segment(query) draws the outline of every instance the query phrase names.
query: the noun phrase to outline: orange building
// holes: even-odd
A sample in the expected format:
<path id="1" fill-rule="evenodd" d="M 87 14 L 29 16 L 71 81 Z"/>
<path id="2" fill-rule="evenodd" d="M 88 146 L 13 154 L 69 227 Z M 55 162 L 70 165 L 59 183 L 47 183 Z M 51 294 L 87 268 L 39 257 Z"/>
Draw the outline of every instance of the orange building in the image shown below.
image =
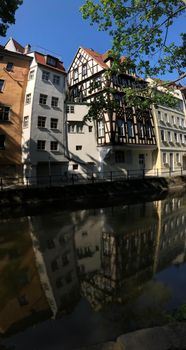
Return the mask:
<path id="1" fill-rule="evenodd" d="M 0 176 L 16 176 L 21 175 L 22 171 L 21 158 L 22 160 L 21 151 L 22 124 L 24 100 L 28 74 L 31 58 L 23 54 L 9 51 L 0 45 Z"/>

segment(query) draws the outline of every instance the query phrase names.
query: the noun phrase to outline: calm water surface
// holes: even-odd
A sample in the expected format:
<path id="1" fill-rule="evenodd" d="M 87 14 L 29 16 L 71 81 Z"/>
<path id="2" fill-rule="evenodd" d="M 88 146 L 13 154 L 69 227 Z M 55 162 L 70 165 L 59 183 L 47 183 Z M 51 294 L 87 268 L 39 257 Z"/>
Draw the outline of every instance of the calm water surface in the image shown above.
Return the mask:
<path id="1" fill-rule="evenodd" d="M 69 350 L 95 343 L 113 339 L 122 333 L 145 327 L 162 324 L 166 318 L 166 313 L 171 312 L 186 301 L 186 196 L 128 206 L 123 206 L 68 212 L 52 212 L 46 215 L 5 220 L 0 220 L 0 344 L 4 345 L 3 349 L 30 350 L 52 349 Z"/>

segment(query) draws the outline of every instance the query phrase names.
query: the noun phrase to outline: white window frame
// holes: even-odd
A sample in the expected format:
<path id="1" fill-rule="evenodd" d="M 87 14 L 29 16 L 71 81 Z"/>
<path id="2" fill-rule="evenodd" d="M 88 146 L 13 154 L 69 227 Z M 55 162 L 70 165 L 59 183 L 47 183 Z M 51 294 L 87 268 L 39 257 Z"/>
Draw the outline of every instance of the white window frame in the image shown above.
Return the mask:
<path id="1" fill-rule="evenodd" d="M 29 116 L 24 116 L 23 119 L 23 128 L 28 128 L 29 124 Z"/>
<path id="2" fill-rule="evenodd" d="M 163 156 L 163 164 L 167 164 L 167 154 L 168 153 L 164 152 L 162 158 Z"/>
<path id="3" fill-rule="evenodd" d="M 50 141 L 50 151 L 58 151 L 59 147 L 59 145 L 58 141 Z M 54 146 L 55 144 L 55 148 Z"/>
<path id="4" fill-rule="evenodd" d="M 39 104 L 43 105 L 47 105 L 47 101 L 48 95 L 42 94 L 40 94 L 39 99 Z"/>
<path id="5" fill-rule="evenodd" d="M 31 93 L 27 94 L 26 93 L 25 104 L 30 104 L 31 102 Z"/>
<path id="6" fill-rule="evenodd" d="M 27 80 L 33 80 L 35 72 L 34 68 L 33 70 L 30 71 L 29 75 L 29 79 Z"/>
<path id="7" fill-rule="evenodd" d="M 55 130 L 58 129 L 58 118 L 51 118 L 50 121 L 50 128 Z"/>
<path id="8" fill-rule="evenodd" d="M 42 73 L 42 80 L 45 81 L 49 81 L 50 77 L 50 72 L 49 72 L 45 70 L 43 70 Z"/>
<path id="9" fill-rule="evenodd" d="M 37 150 L 40 151 L 45 151 L 46 147 L 46 141 L 44 140 L 37 140 Z"/>
<path id="10" fill-rule="evenodd" d="M 40 128 L 45 128 L 46 126 L 46 117 L 44 116 L 38 116 L 37 123 L 37 127 Z"/>
<path id="11" fill-rule="evenodd" d="M 53 76 L 53 83 L 56 85 L 60 85 L 60 76 L 55 74 Z"/>
<path id="12" fill-rule="evenodd" d="M 51 107 L 56 108 L 58 108 L 59 102 L 59 98 L 54 96 L 52 96 L 51 101 Z"/>

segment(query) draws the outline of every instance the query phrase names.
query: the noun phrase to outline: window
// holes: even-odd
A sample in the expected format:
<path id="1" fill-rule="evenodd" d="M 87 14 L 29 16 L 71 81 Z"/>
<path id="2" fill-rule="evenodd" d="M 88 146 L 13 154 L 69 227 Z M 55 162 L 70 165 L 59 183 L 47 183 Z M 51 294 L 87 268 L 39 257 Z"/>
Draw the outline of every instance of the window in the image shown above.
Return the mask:
<path id="1" fill-rule="evenodd" d="M 168 122 L 168 117 L 167 113 L 164 113 L 164 118 L 165 122 Z"/>
<path id="2" fill-rule="evenodd" d="M 92 132 L 93 126 L 88 126 L 89 133 L 90 132 Z"/>
<path id="3" fill-rule="evenodd" d="M 182 117 L 181 122 L 181 126 L 184 127 L 184 119 Z"/>
<path id="4" fill-rule="evenodd" d="M 66 112 L 69 113 L 74 113 L 74 106 L 72 105 L 68 105 L 66 108 Z"/>
<path id="5" fill-rule="evenodd" d="M 139 138 L 144 138 L 144 126 L 142 122 L 138 122 L 137 126 L 138 124 L 138 132 Z"/>
<path id="6" fill-rule="evenodd" d="M 184 144 L 186 144 L 186 135 L 184 135 Z"/>
<path id="7" fill-rule="evenodd" d="M 77 170 L 78 168 L 78 164 L 73 164 L 73 170 Z"/>
<path id="8" fill-rule="evenodd" d="M 57 129 L 58 123 L 58 119 L 54 118 L 51 118 L 50 124 L 50 128 L 53 129 Z"/>
<path id="9" fill-rule="evenodd" d="M 147 138 L 150 139 L 152 136 L 151 124 L 150 121 L 147 121 L 145 124 L 145 130 Z"/>
<path id="10" fill-rule="evenodd" d="M 50 74 L 50 73 L 46 71 L 42 71 L 42 80 L 47 81 L 49 80 Z"/>
<path id="11" fill-rule="evenodd" d="M 23 121 L 23 127 L 26 128 L 28 127 L 29 121 L 29 116 L 24 116 Z"/>
<path id="12" fill-rule="evenodd" d="M 58 60 L 54 57 L 50 56 L 47 56 L 47 64 L 52 66 L 56 67 L 57 63 Z"/>
<path id="13" fill-rule="evenodd" d="M 53 78 L 53 83 L 57 85 L 61 84 L 60 83 L 60 76 L 56 75 L 54 75 Z"/>
<path id="14" fill-rule="evenodd" d="M 163 153 L 163 163 L 166 164 L 167 162 L 167 154 L 165 153 Z"/>
<path id="15" fill-rule="evenodd" d="M 8 121 L 9 119 L 9 117 L 10 107 L 2 106 L 0 106 L 0 121 Z"/>
<path id="16" fill-rule="evenodd" d="M 76 125 L 76 132 L 79 133 L 83 133 L 83 123 L 82 122 L 78 122 Z"/>
<path id="17" fill-rule="evenodd" d="M 5 150 L 5 137 L 6 139 L 5 135 L 1 134 L 0 135 L 0 150 Z"/>
<path id="18" fill-rule="evenodd" d="M 74 122 L 70 122 L 72 123 L 68 123 L 68 132 L 71 133 L 75 133 L 76 131 L 76 126 Z"/>
<path id="19" fill-rule="evenodd" d="M 176 153 L 176 162 L 179 163 L 180 163 L 180 154 L 178 153 Z"/>
<path id="20" fill-rule="evenodd" d="M 82 145 L 76 145 L 76 150 L 82 150 Z"/>
<path id="21" fill-rule="evenodd" d="M 123 120 L 119 119 L 115 122 L 117 123 L 118 131 L 118 135 L 120 136 L 124 136 L 125 135 L 124 122 Z"/>
<path id="22" fill-rule="evenodd" d="M 57 260 L 53 260 L 51 263 L 51 268 L 53 272 L 59 269 L 58 262 Z"/>
<path id="23" fill-rule="evenodd" d="M 128 137 L 132 138 L 133 136 L 134 138 L 134 128 L 133 124 L 131 120 L 128 120 L 127 123 L 128 133 Z"/>
<path id="24" fill-rule="evenodd" d="M 177 133 L 174 133 L 175 142 L 179 141 L 178 140 L 177 135 Z"/>
<path id="25" fill-rule="evenodd" d="M 171 133 L 172 132 L 168 131 L 168 141 L 171 142 L 172 140 Z"/>
<path id="26" fill-rule="evenodd" d="M 69 264 L 69 259 L 68 255 L 63 255 L 62 258 L 62 265 L 65 266 Z"/>
<path id="27" fill-rule="evenodd" d="M 115 154 L 115 162 L 118 163 L 124 163 L 125 161 L 125 153 L 122 151 L 116 151 Z"/>
<path id="28" fill-rule="evenodd" d="M 87 74 L 87 64 L 83 64 L 82 69 L 82 74 L 83 76 Z"/>
<path id="29" fill-rule="evenodd" d="M 180 119 L 181 118 L 177 117 L 177 126 L 181 125 L 180 124 Z"/>
<path id="30" fill-rule="evenodd" d="M 38 123 L 37 124 L 38 128 L 45 128 L 46 122 L 46 117 L 42 116 L 38 116 Z"/>
<path id="31" fill-rule="evenodd" d="M 2 92 L 4 87 L 4 80 L 0 79 L 0 92 Z"/>
<path id="32" fill-rule="evenodd" d="M 51 106 L 55 108 L 58 107 L 58 103 L 59 99 L 56 97 L 52 97 L 51 104 Z"/>
<path id="33" fill-rule="evenodd" d="M 47 95 L 43 94 L 40 94 L 39 103 L 42 105 L 46 105 L 47 103 Z"/>
<path id="34" fill-rule="evenodd" d="M 172 123 L 173 125 L 175 120 L 173 115 L 171 117 Z"/>
<path id="35" fill-rule="evenodd" d="M 183 143 L 183 136 L 184 135 L 180 134 L 180 142 Z"/>
<path id="36" fill-rule="evenodd" d="M 165 134 L 164 130 L 161 130 L 161 140 L 164 141 L 165 141 Z"/>
<path id="37" fill-rule="evenodd" d="M 162 117 L 161 115 L 161 111 L 158 111 L 158 117 L 160 121 Z"/>
<path id="38" fill-rule="evenodd" d="M 12 62 L 8 62 L 6 68 L 7 71 L 12 71 L 13 70 L 13 66 L 14 66 Z"/>
<path id="39" fill-rule="evenodd" d="M 30 104 L 31 102 L 31 94 L 30 93 L 26 95 L 26 101 L 25 99 L 26 104 Z"/>
<path id="40" fill-rule="evenodd" d="M 46 141 L 42 140 L 38 140 L 37 143 L 37 150 L 45 150 Z"/>
<path id="41" fill-rule="evenodd" d="M 97 126 L 98 137 L 104 137 L 104 123 L 102 121 L 98 121 Z"/>
<path id="42" fill-rule="evenodd" d="M 32 80 L 34 78 L 34 74 L 35 70 L 31 70 L 29 76 L 29 80 Z"/>
<path id="43" fill-rule="evenodd" d="M 50 144 L 50 150 L 53 151 L 57 151 L 58 149 L 58 142 L 56 141 L 51 141 Z"/>
<path id="44" fill-rule="evenodd" d="M 78 78 L 78 69 L 76 69 L 78 68 L 74 69 L 73 76 L 74 74 L 74 80 L 77 80 Z"/>

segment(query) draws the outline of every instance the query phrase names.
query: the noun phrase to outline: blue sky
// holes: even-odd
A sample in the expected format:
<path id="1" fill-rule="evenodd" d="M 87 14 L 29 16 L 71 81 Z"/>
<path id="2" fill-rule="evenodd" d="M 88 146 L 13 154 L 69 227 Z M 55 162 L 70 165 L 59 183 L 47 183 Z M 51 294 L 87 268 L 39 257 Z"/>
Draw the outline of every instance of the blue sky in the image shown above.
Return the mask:
<path id="1" fill-rule="evenodd" d="M 5 44 L 9 37 L 13 37 L 24 46 L 29 42 L 34 50 L 42 51 L 41 48 L 45 48 L 52 53 L 58 55 L 64 63 L 67 70 L 79 46 L 89 47 L 101 53 L 102 53 L 109 49 L 111 45 L 111 39 L 107 33 L 99 32 L 95 26 L 90 26 L 88 21 L 83 20 L 79 11 L 80 6 L 83 4 L 84 0 L 25 0 L 16 13 L 16 24 L 10 27 L 5 38 L 1 38 L 1 44 Z M 186 28 L 186 14 L 175 21 L 172 29 L 169 35 L 176 43 L 180 32 L 184 32 Z"/>

